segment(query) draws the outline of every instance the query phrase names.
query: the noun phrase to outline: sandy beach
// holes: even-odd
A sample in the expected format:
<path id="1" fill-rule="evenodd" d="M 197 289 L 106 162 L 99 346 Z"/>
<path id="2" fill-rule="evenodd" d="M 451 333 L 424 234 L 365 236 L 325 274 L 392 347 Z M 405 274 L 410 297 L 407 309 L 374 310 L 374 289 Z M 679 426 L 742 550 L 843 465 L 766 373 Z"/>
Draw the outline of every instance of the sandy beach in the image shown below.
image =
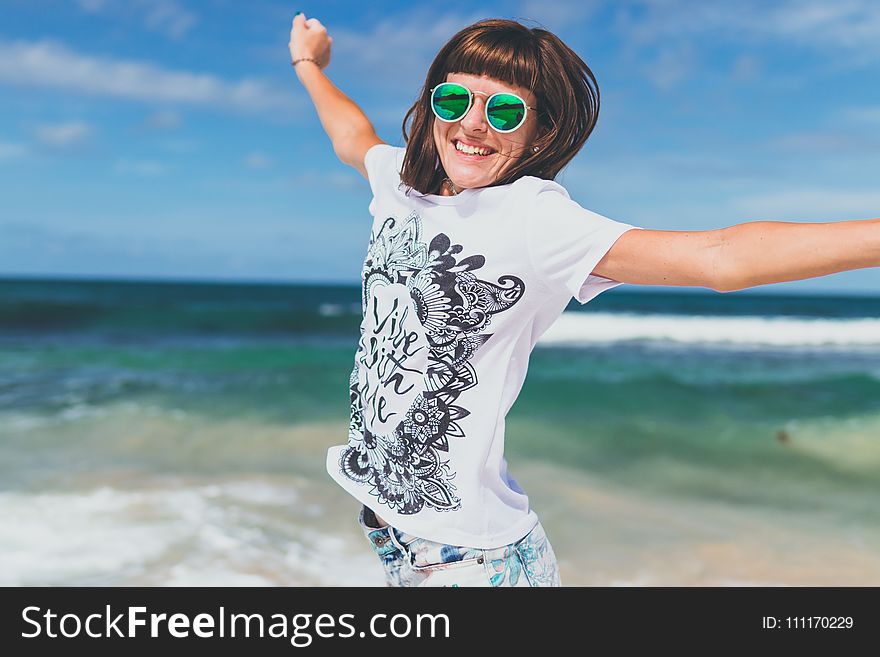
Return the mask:
<path id="1" fill-rule="evenodd" d="M 344 423 L 313 423 L 295 427 L 249 421 L 217 421 L 120 406 L 98 416 L 81 418 L 66 429 L 97 442 L 125 431 L 127 439 L 116 443 L 120 451 L 99 471 L 72 473 L 51 490 L 0 494 L 0 508 L 11 521 L 0 532 L 3 584 L 220 585 L 257 585 L 382 586 L 382 570 L 355 520 L 359 504 L 336 486 L 322 470 L 324 449 L 347 430 Z M 525 487 L 556 551 L 564 586 L 740 586 L 763 585 L 859 586 L 880 584 L 880 531 L 866 525 L 842 525 L 839 518 L 818 512 L 784 513 L 756 507 L 747 508 L 628 489 L 608 480 L 554 464 L 533 462 L 509 464 L 516 478 Z M 179 453 L 211 452 L 196 456 L 203 472 L 173 466 L 174 444 Z M 247 472 L 273 455 L 287 459 L 283 472 L 255 474 Z M 250 446 L 250 462 L 239 462 L 242 472 L 228 472 L 243 435 Z M 152 467 L 144 468 L 148 436 L 155 443 L 166 446 L 154 452 Z M 139 467 L 120 467 L 121 452 L 137 459 Z M 228 453 L 211 445 L 227 445 Z"/>
<path id="2" fill-rule="evenodd" d="M 325 471 L 327 449 L 348 441 L 349 381 L 360 315 L 358 287 L 260 286 L 6 281 L 0 305 L 11 323 L 0 335 L 0 533 L 0 585 L 259 585 L 382 586 L 383 572 L 356 519 L 360 506 Z M 877 327 L 880 299 L 768 298 L 665 293 L 608 295 L 602 312 L 567 312 L 531 354 L 526 384 L 506 419 L 505 452 L 510 473 L 526 491 L 558 555 L 562 584 L 627 586 L 880 585 L 880 339 Z M 35 315 L 47 322 L 43 333 L 30 327 Z M 656 308 L 676 308 L 681 315 L 656 315 Z"/>

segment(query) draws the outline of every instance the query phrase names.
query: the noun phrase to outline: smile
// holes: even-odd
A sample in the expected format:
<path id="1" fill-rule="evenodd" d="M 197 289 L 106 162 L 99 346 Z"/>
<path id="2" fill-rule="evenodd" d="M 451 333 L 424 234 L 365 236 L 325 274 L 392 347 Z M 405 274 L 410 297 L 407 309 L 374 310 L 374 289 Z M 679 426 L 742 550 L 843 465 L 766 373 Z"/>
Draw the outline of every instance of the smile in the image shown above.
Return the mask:
<path id="1" fill-rule="evenodd" d="M 453 141 L 453 146 L 458 156 L 470 160 L 480 160 L 485 159 L 495 153 L 492 149 L 486 148 L 480 148 L 468 146 L 456 140 Z"/>

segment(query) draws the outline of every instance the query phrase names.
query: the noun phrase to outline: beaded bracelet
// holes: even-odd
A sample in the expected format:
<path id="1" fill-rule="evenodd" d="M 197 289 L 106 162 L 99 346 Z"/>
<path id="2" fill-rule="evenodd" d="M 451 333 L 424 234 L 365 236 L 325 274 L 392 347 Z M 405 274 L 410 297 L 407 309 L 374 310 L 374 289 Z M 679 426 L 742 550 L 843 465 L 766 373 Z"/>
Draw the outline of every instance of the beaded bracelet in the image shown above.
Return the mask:
<path id="1" fill-rule="evenodd" d="M 292 62 L 292 66 L 294 66 L 298 63 L 302 61 L 311 61 L 315 63 L 320 69 L 321 67 L 319 63 L 316 59 L 309 57 L 303 57 L 297 59 Z"/>

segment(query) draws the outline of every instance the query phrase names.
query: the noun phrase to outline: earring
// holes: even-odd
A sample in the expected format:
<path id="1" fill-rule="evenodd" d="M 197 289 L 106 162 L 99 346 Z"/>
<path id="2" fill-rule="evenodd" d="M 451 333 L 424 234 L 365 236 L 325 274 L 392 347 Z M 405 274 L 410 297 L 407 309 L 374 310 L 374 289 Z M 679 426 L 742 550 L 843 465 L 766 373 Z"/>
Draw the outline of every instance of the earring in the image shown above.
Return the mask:
<path id="1" fill-rule="evenodd" d="M 539 148 L 540 147 L 534 146 L 533 148 L 533 152 L 538 152 Z"/>

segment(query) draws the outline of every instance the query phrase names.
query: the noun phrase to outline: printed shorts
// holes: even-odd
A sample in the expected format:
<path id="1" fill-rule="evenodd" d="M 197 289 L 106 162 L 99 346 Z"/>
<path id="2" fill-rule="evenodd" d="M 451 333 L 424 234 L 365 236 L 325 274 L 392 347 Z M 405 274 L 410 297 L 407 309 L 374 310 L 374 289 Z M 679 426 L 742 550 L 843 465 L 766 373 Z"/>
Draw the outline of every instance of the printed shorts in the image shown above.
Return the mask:
<path id="1" fill-rule="evenodd" d="M 467 586 L 494 587 L 561 586 L 556 556 L 540 522 L 524 537 L 518 541 L 501 547 L 485 549 L 449 545 L 414 536 L 389 525 L 380 528 L 372 511 L 363 505 L 359 511 L 357 520 L 384 568 L 386 585 L 391 587 L 436 586 L 463 587 Z"/>

